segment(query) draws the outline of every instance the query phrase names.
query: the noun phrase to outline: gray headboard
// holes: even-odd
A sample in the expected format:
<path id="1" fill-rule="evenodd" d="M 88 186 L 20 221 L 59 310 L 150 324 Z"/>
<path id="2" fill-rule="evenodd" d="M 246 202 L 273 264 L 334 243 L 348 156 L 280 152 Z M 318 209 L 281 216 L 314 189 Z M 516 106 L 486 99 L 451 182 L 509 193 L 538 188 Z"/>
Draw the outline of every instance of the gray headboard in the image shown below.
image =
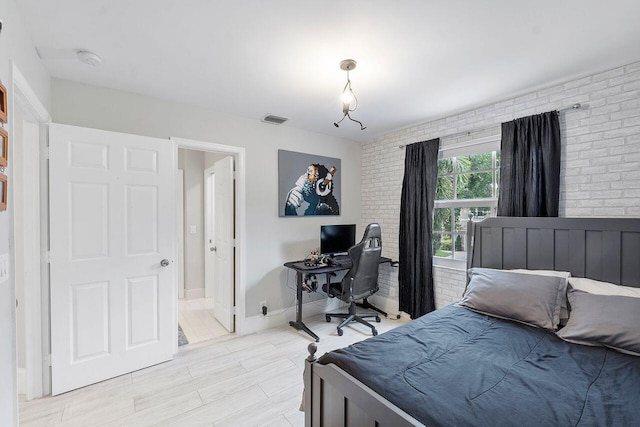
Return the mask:
<path id="1" fill-rule="evenodd" d="M 495 217 L 476 222 L 471 221 L 467 228 L 468 250 L 468 266 L 507 269 L 519 268 L 570 271 L 572 276 L 589 278 L 629 286 L 640 287 L 640 218 L 537 218 Z"/>

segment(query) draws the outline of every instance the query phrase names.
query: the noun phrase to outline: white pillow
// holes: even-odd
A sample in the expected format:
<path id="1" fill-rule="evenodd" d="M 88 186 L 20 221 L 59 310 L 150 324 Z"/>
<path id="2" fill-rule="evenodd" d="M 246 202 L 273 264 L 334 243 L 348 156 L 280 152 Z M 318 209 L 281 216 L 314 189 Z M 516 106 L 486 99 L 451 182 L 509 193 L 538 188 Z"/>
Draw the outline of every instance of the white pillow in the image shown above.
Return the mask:
<path id="1" fill-rule="evenodd" d="M 519 269 L 513 269 L 511 270 L 507 270 L 513 272 L 527 274 L 531 274 L 547 276 L 563 277 L 568 280 L 571 276 L 570 272 L 565 271 L 545 270 L 541 270 Z"/>
<path id="2" fill-rule="evenodd" d="M 509 271 L 525 274 L 529 274 L 547 276 L 561 277 L 565 279 L 565 288 L 566 290 L 566 285 L 570 279 L 571 273 L 565 271 L 543 270 L 516 269 L 515 269 Z M 561 302 L 560 319 L 560 324 L 563 325 L 567 323 L 567 319 L 569 318 L 569 314 L 567 304 L 567 296 L 565 291 Z"/>
<path id="3" fill-rule="evenodd" d="M 618 285 L 606 282 L 598 281 L 592 279 L 571 277 L 569 279 L 569 283 L 573 289 L 580 290 L 591 294 L 602 295 L 624 296 L 631 297 L 640 298 L 640 288 L 631 287 Z"/>

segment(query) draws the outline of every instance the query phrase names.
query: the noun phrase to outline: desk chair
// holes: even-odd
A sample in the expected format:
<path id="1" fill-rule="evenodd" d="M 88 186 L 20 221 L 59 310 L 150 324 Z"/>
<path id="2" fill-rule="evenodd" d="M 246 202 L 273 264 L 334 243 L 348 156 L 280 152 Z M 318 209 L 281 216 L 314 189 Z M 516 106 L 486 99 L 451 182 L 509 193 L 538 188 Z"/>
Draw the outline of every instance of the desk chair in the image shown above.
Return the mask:
<path id="1" fill-rule="evenodd" d="M 375 327 L 364 319 L 374 317 L 376 322 L 380 322 L 380 317 L 376 314 L 356 315 L 356 301 L 367 297 L 378 291 L 378 269 L 382 249 L 381 238 L 381 228 L 376 222 L 368 225 L 360 242 L 349 249 L 348 254 L 352 261 L 352 267 L 340 283 L 331 283 L 323 285 L 323 290 L 331 297 L 335 297 L 350 304 L 348 313 L 326 313 L 326 321 L 330 322 L 332 317 L 344 319 L 337 327 L 338 336 L 343 336 L 342 328 L 350 322 L 355 321 L 371 328 L 373 336 L 378 335 Z"/>

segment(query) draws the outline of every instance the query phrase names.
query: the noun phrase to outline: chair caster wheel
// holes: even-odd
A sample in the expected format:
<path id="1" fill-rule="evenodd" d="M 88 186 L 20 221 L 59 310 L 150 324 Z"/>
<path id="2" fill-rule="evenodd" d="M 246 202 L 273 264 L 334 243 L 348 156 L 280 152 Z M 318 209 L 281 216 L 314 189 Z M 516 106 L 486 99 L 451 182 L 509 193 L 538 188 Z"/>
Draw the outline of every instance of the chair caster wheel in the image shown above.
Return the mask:
<path id="1" fill-rule="evenodd" d="M 325 318 L 326 322 L 331 322 L 331 317 L 328 315 L 326 315 Z"/>
<path id="2" fill-rule="evenodd" d="M 373 336 L 377 336 L 378 335 L 378 331 L 374 328 L 373 327 L 372 332 Z"/>
<path id="3" fill-rule="evenodd" d="M 376 322 L 379 323 L 381 322 L 381 318 L 378 316 L 376 316 L 375 319 Z"/>
<path id="4" fill-rule="evenodd" d="M 343 334 L 343 330 L 341 329 L 337 329 L 337 332 L 339 336 L 342 336 Z"/>

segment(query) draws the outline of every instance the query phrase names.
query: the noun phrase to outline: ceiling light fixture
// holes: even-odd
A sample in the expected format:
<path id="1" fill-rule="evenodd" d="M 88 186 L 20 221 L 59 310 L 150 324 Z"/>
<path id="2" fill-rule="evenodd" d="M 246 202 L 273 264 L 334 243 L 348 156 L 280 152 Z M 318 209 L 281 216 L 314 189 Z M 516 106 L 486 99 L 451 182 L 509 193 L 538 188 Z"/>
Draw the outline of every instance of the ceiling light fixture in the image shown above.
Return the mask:
<path id="1" fill-rule="evenodd" d="M 101 57 L 93 52 L 85 50 L 79 50 L 76 54 L 79 60 L 84 63 L 88 65 L 96 67 L 101 65 L 103 61 Z"/>
<path id="2" fill-rule="evenodd" d="M 346 59 L 340 62 L 340 69 L 347 72 L 347 82 L 344 87 L 341 95 L 342 105 L 342 111 L 344 115 L 338 122 L 334 122 L 334 127 L 339 127 L 339 125 L 346 117 L 359 124 L 362 130 L 367 129 L 361 122 L 350 117 L 350 112 L 356 111 L 358 104 L 357 99 L 351 88 L 351 82 L 349 76 L 349 72 L 355 68 L 357 63 L 352 59 Z"/>

